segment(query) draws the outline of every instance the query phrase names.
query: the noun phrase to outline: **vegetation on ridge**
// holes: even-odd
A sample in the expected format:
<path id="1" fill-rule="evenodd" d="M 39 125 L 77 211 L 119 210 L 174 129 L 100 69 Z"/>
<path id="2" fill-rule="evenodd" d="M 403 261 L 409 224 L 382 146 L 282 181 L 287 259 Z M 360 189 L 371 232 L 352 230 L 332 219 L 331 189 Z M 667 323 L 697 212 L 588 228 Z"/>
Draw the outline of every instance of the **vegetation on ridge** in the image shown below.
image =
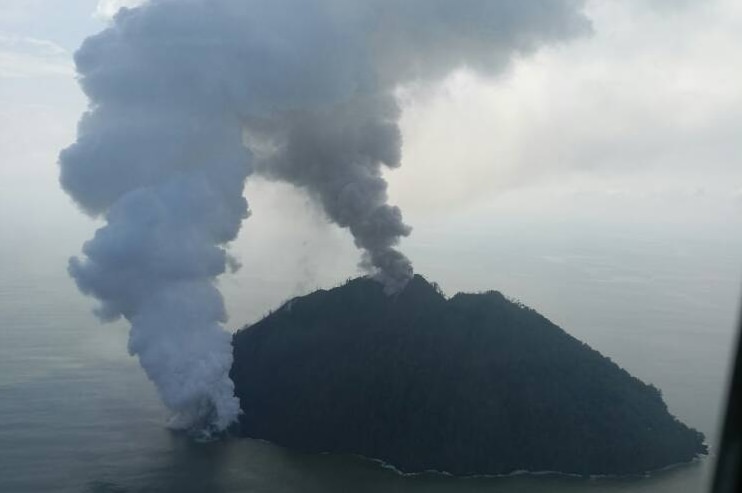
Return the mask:
<path id="1" fill-rule="evenodd" d="M 498 292 L 458 294 L 448 300 L 421 276 L 417 276 L 396 296 L 387 297 L 378 283 L 366 278 L 355 279 L 338 288 L 293 299 L 262 320 L 236 333 L 234 339 L 234 362 L 231 373 L 242 406 L 241 433 L 304 451 L 350 453 L 381 459 L 408 473 L 435 469 L 459 475 L 511 473 L 520 470 L 583 474 L 635 474 L 690 460 L 706 451 L 703 435 L 680 422 L 670 414 L 657 388 L 642 382 L 522 303 L 510 301 Z"/>

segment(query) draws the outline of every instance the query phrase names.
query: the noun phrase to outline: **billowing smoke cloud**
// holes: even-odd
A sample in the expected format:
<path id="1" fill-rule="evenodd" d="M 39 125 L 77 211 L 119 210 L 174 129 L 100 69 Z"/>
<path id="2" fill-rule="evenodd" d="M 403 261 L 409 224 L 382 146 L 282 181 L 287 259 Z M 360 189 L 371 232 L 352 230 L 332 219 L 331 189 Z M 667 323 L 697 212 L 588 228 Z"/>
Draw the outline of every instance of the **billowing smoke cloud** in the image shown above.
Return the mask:
<path id="1" fill-rule="evenodd" d="M 72 258 L 68 269 L 82 291 L 101 301 L 97 313 L 104 321 L 123 316 L 132 324 L 128 351 L 139 360 L 173 414 L 175 426 L 225 429 L 240 412 L 228 374 L 232 360 L 229 334 L 223 329 L 227 314 L 214 280 L 234 264 L 224 246 L 236 237 L 249 208 L 242 194 L 245 181 L 254 170 L 271 178 L 288 181 L 315 198 L 332 221 L 349 229 L 363 254 L 362 266 L 393 292 L 404 285 L 413 272 L 409 260 L 395 248 L 400 238 L 410 233 L 398 208 L 388 205 L 382 166 L 394 167 L 400 164 L 401 143 L 394 89 L 407 82 L 435 80 L 461 65 L 496 74 L 514 55 L 527 53 L 542 45 L 587 31 L 578 0 L 370 0 L 364 3 L 341 0 L 154 0 L 138 8 L 121 10 L 106 30 L 86 40 L 75 57 L 81 85 L 91 104 L 79 125 L 77 141 L 60 154 L 62 186 L 89 215 L 105 218 L 106 223 L 83 248 L 83 258 Z"/>
<path id="2" fill-rule="evenodd" d="M 381 174 L 381 165 L 398 166 L 400 161 L 401 135 L 396 123 L 399 111 L 392 96 L 374 95 L 365 97 L 356 96 L 350 101 L 315 110 L 298 110 L 276 116 L 269 121 L 253 122 L 247 126 L 248 141 L 254 151 L 256 170 L 268 177 L 283 180 L 303 188 L 321 204 L 328 217 L 340 226 L 349 228 L 357 246 L 365 251 L 362 265 L 383 283 L 387 292 L 392 293 L 404 286 L 412 274 L 412 268 L 407 258 L 394 248 L 400 237 L 408 235 L 411 229 L 403 223 L 399 208 L 387 205 L 387 185 Z"/>

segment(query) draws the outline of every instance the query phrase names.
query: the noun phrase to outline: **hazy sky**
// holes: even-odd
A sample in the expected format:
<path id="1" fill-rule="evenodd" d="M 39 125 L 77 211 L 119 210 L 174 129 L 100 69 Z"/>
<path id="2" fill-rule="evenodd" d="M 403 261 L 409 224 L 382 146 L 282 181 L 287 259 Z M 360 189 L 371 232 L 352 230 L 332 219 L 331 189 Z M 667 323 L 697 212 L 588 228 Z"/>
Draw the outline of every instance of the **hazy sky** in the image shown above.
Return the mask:
<path id="1" fill-rule="evenodd" d="M 504 74 L 490 80 L 461 69 L 436 86 L 400 88 L 404 150 L 401 168 L 388 172 L 392 203 L 399 205 L 414 233 L 401 244 L 419 271 L 437 278 L 447 290 L 482 287 L 472 255 L 461 254 L 462 244 L 482 255 L 529 242 L 576 245 L 591 241 L 608 248 L 614 234 L 637 246 L 648 238 L 674 255 L 689 249 L 688 238 L 702 238 L 742 262 L 742 64 L 737 59 L 742 40 L 742 5 L 736 0 L 697 1 L 589 1 L 587 12 L 593 23 L 593 34 L 516 61 Z M 57 152 L 74 140 L 76 122 L 86 103 L 75 82 L 72 54 L 86 36 L 101 30 L 119 5 L 136 3 L 112 0 L 2 0 L 0 14 L 0 268 L 10 262 L 65 269 L 66 257 L 77 253 L 94 226 L 58 187 Z M 223 281 L 227 295 L 252 285 L 274 285 L 287 296 L 355 275 L 358 255 L 347 233 L 332 226 L 292 187 L 251 179 L 246 192 L 253 211 L 233 249 L 245 266 L 239 274 Z M 269 295 L 253 293 L 255 306 L 273 302 Z M 497 261 L 490 263 L 491 278 L 501 282 Z M 253 316 L 250 310 L 236 307 L 236 316 Z"/>

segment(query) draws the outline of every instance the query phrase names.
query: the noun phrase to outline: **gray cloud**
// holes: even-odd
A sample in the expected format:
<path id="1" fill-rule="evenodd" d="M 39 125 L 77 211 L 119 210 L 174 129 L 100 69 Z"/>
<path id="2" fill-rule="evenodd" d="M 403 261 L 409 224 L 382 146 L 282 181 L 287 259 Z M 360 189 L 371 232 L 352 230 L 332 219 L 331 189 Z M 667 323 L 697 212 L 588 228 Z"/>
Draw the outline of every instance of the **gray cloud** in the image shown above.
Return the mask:
<path id="1" fill-rule="evenodd" d="M 337 0 L 161 0 L 118 12 L 108 29 L 87 39 L 74 57 L 82 86 L 91 106 L 79 124 L 77 141 L 60 154 L 62 186 L 88 214 L 105 218 L 106 223 L 83 248 L 84 257 L 70 261 L 70 272 L 82 291 L 100 300 L 99 314 L 104 320 L 124 316 L 132 325 L 129 348 L 141 363 L 180 426 L 224 429 L 240 412 L 228 374 L 231 363 L 230 339 L 222 327 L 227 315 L 214 280 L 231 265 L 224 245 L 234 239 L 249 209 L 242 193 L 245 180 L 255 169 L 269 178 L 287 181 L 305 190 L 337 225 L 348 228 L 364 255 L 362 266 L 394 292 L 411 276 L 411 264 L 395 246 L 409 231 L 398 208 L 388 205 L 382 167 L 398 166 L 401 152 L 399 113 L 392 91 L 401 84 L 421 79 L 433 80 L 462 65 L 491 73 L 501 70 L 512 56 L 531 52 L 541 45 L 587 32 L 587 24 L 576 1 L 509 1 L 375 0 L 359 5 Z"/>

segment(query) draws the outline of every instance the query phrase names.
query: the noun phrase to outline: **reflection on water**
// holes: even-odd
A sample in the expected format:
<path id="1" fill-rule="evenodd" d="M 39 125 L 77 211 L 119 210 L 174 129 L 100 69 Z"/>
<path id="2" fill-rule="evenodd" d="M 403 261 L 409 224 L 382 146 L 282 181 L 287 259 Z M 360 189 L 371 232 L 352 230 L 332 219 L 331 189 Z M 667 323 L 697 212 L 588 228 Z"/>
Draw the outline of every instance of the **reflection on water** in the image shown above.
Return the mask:
<path id="1" fill-rule="evenodd" d="M 268 492 L 435 492 L 619 492 L 676 493 L 704 491 L 713 461 L 707 459 L 645 478 L 623 479 L 589 479 L 554 477 L 454 478 L 433 474 L 402 476 L 375 463 L 358 458 L 295 453 L 262 441 L 234 439 L 198 444 L 163 428 L 167 418 L 152 387 L 134 360 L 125 356 L 126 327 L 100 327 L 89 313 L 89 304 L 76 292 L 62 269 L 46 278 L 6 269 L 0 279 L 0 492 L 21 493 L 55 492 L 118 493 L 165 492 L 189 493 Z M 591 283 L 570 270 L 571 257 L 558 262 L 551 258 L 552 272 L 538 264 L 530 271 L 520 262 L 519 273 L 533 276 L 525 300 L 644 379 L 659 384 L 673 412 L 708 435 L 712 447 L 726 366 L 726 351 L 733 337 L 729 320 L 728 278 L 713 291 L 695 277 L 638 283 L 625 276 L 628 266 L 620 262 L 582 263 L 607 282 Z M 539 274 L 557 276 L 564 287 L 558 300 L 539 295 Z M 518 276 L 506 273 L 502 280 L 482 280 L 508 293 L 519 294 Z M 661 253 L 639 269 L 645 276 L 676 272 L 663 267 Z M 736 272 L 724 265 L 712 270 L 705 263 L 704 276 L 723 275 L 736 279 Z M 689 304 L 687 300 L 712 300 L 716 305 Z"/>
<path id="2" fill-rule="evenodd" d="M 704 460 L 645 478 L 621 479 L 591 479 L 556 477 L 453 478 L 437 474 L 402 476 L 373 462 L 350 456 L 300 454 L 262 441 L 234 438 L 200 444 L 164 428 L 165 416 L 149 384 L 132 365 L 116 363 L 66 371 L 19 386 L 3 387 L 0 407 L 0 492 L 57 492 L 118 493 L 169 492 L 177 493 L 287 492 L 465 492 L 681 492 L 702 491 L 712 461 Z M 137 401 L 127 397 L 137 395 Z"/>
<path id="3" fill-rule="evenodd" d="M 583 492 L 615 491 L 660 492 L 698 491 L 704 483 L 710 460 L 706 460 L 649 477 L 622 480 L 551 477 L 519 477 L 458 479 L 436 474 L 402 476 L 375 463 L 355 457 L 305 454 L 290 451 L 262 441 L 238 439 L 199 443 L 163 428 L 165 417 L 146 381 L 128 365 L 111 365 L 64 372 L 26 385 L 3 389 L 0 413 L 5 418 L 0 425 L 0 491 L 25 492 L 52 491 L 83 491 L 91 493 L 206 492 L 222 493 L 243 491 L 298 492 L 501 492 Z M 138 402 L 120 397 L 134 392 L 143 397 Z"/>
<path id="4" fill-rule="evenodd" d="M 454 478 L 436 474 L 402 476 L 375 463 L 358 458 L 326 455 L 307 455 L 286 450 L 267 443 L 251 440 L 235 440 L 202 444 L 194 443 L 183 437 L 172 437 L 172 452 L 165 461 L 116 481 L 111 478 L 88 481 L 86 492 L 92 493 L 177 492 L 188 493 L 207 492 L 222 493 L 246 491 L 295 492 L 318 493 L 354 491 L 362 493 L 411 492 L 467 493 L 472 492 L 665 492 L 700 491 L 709 466 L 708 461 L 701 461 L 645 478 L 621 479 L 591 479 L 556 477 Z"/>
<path id="5" fill-rule="evenodd" d="M 141 492 L 211 492 L 218 493 L 237 490 L 226 488 L 224 480 L 229 475 L 225 470 L 226 456 L 229 452 L 224 443 L 214 442 L 209 444 L 195 443 L 184 436 L 170 436 L 168 454 L 157 457 L 143 470 L 130 472 L 123 477 L 117 478 L 115 472 L 108 477 L 89 481 L 84 491 L 91 493 L 104 493 L 111 492 L 118 493 Z"/>

